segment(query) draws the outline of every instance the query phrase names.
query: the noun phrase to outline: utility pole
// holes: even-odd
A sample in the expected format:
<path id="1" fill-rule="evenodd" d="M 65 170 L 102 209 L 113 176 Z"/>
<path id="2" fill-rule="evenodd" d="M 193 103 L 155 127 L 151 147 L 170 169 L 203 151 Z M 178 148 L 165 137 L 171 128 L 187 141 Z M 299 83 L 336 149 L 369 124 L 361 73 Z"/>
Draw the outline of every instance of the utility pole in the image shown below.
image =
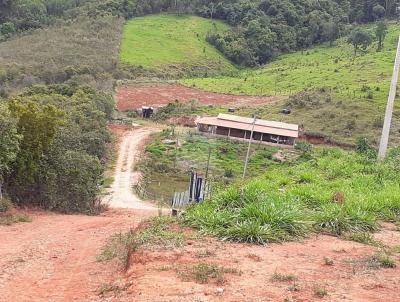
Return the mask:
<path id="1" fill-rule="evenodd" d="M 208 178 L 209 170 L 210 161 L 211 153 L 211 147 L 209 147 L 208 154 L 207 164 L 206 168 L 205 179 L 203 187 L 203 198 L 206 194 L 206 186 L 210 185 L 209 184 Z"/>
<path id="2" fill-rule="evenodd" d="M 400 61 L 400 38 L 399 36 L 395 61 L 394 64 L 392 78 L 388 98 L 385 114 L 384 121 L 380 143 L 378 155 L 378 160 L 384 160 L 388 145 L 390 130 L 393 111 L 394 101 L 396 94 L 396 89 L 398 78 L 399 69 Z"/>
<path id="3" fill-rule="evenodd" d="M 248 162 L 252 140 L 254 129 L 255 124 L 256 120 L 256 114 L 254 114 L 254 117 L 252 125 L 251 133 L 248 146 L 247 152 L 245 160 L 244 170 L 243 171 L 242 180 L 246 179 L 245 178 Z"/>

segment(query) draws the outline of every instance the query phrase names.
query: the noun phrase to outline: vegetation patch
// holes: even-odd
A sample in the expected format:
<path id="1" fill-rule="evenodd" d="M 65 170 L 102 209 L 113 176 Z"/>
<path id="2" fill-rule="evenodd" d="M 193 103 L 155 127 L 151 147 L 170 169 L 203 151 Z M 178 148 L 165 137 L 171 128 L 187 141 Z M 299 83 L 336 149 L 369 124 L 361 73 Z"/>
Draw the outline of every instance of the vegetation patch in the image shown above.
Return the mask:
<path id="1" fill-rule="evenodd" d="M 313 289 L 314 295 L 317 297 L 322 298 L 328 294 L 328 293 L 325 287 L 315 286 Z"/>
<path id="2" fill-rule="evenodd" d="M 294 164 L 273 167 L 262 176 L 247 181 L 243 184 L 235 183 L 219 191 L 212 199 L 191 207 L 184 213 L 183 218 L 186 223 L 206 233 L 227 240 L 258 243 L 279 242 L 301 238 L 312 232 L 325 232 L 339 236 L 349 233 L 372 232 L 378 228 L 377 220 L 393 221 L 397 219 L 400 207 L 400 179 L 396 170 L 399 165 L 396 149 L 392 150 L 385 162 L 377 162 L 364 154 L 332 148 L 316 148 L 308 159 L 303 159 Z M 344 202 L 338 202 L 331 197 L 338 191 L 343 192 Z"/>
<path id="3" fill-rule="evenodd" d="M 185 232 L 184 228 L 179 226 L 178 222 L 175 218 L 168 216 L 159 216 L 147 220 L 141 223 L 135 230 L 131 230 L 126 233 L 118 233 L 111 236 L 103 247 L 97 259 L 99 261 L 108 261 L 116 258 L 121 265 L 126 270 L 129 266 L 129 259 L 131 254 L 140 249 L 163 248 L 171 248 L 181 246 L 186 240 L 198 238 L 196 234 Z"/>
<path id="4" fill-rule="evenodd" d="M 272 276 L 271 279 L 273 281 L 283 282 L 290 281 L 294 281 L 298 280 L 297 276 L 293 274 L 287 274 L 275 272 Z"/>
<path id="5" fill-rule="evenodd" d="M 221 284 L 226 283 L 225 274 L 232 274 L 241 275 L 241 271 L 235 268 L 230 268 L 213 264 L 202 262 L 204 263 L 199 263 L 192 266 L 188 266 L 183 268 L 178 268 L 178 274 L 183 281 L 194 281 L 198 283 L 208 283 L 213 281 L 217 284 Z"/>
<path id="6" fill-rule="evenodd" d="M 177 127 L 167 129 L 160 133 L 153 136 L 153 141 L 146 146 L 146 157 L 138 166 L 144 176 L 143 182 L 144 196 L 160 200 L 162 194 L 165 201 L 171 197 L 174 191 L 183 191 L 187 188 L 190 171 L 193 169 L 205 176 L 208 159 L 209 150 L 211 149 L 209 171 L 208 176 L 216 187 L 230 183 L 242 177 L 244 162 L 248 146 L 247 142 L 242 142 L 226 139 L 209 138 L 194 132 L 190 128 Z M 251 177 L 262 174 L 265 171 L 279 164 L 272 156 L 278 151 L 278 148 L 264 145 L 252 144 L 251 149 L 248 166 L 247 175 Z"/>
<path id="7" fill-rule="evenodd" d="M 127 22 L 124 28 L 121 47 L 120 58 L 123 63 L 141 66 L 148 68 L 155 68 L 166 67 L 174 65 L 175 70 L 180 64 L 183 69 L 183 74 L 190 73 L 190 69 L 196 68 L 198 73 L 201 69 L 203 75 L 232 71 L 236 68 L 212 46 L 206 42 L 206 35 L 210 32 L 222 32 L 230 28 L 221 21 L 213 21 L 194 16 L 178 15 L 154 15 L 143 17 L 135 18 Z M 185 72 L 185 65 L 189 72 Z"/>
<path id="8" fill-rule="evenodd" d="M 366 263 L 369 268 L 377 268 L 375 269 L 382 268 L 395 268 L 396 264 L 394 260 L 390 257 L 390 255 L 384 252 L 378 252 L 366 258 Z"/>
<path id="9" fill-rule="evenodd" d="M 11 214 L 7 215 L 0 215 L 0 225 L 11 225 L 15 223 L 24 222 L 31 222 L 32 220 L 30 216 L 26 214 Z"/>

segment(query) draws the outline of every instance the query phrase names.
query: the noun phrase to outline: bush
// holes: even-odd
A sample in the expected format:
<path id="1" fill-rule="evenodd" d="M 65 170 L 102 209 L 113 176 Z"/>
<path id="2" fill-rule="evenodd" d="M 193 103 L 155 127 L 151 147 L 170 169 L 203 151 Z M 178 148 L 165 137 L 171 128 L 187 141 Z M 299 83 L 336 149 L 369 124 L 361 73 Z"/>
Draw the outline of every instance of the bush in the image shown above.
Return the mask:
<path id="1" fill-rule="evenodd" d="M 12 204 L 10 200 L 6 198 L 2 197 L 4 198 L 0 199 L 0 213 L 5 212 L 7 212 L 12 206 Z"/>

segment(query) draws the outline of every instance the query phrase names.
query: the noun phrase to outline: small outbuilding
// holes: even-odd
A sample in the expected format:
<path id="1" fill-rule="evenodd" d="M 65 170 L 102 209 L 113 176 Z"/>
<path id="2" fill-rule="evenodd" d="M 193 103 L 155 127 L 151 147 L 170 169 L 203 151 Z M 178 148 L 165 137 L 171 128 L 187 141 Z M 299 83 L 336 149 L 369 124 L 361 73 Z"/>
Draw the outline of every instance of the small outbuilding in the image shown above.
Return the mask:
<path id="1" fill-rule="evenodd" d="M 255 119 L 220 113 L 217 117 L 202 117 L 197 122 L 197 127 L 198 131 L 204 133 L 215 136 L 226 137 L 234 139 L 241 139 L 243 140 L 250 139 L 252 128 L 253 130 L 253 140 L 268 144 L 278 145 L 294 146 L 296 138 L 299 138 L 299 126 L 295 124 L 291 124 L 280 122 L 257 119 L 252 127 Z"/>

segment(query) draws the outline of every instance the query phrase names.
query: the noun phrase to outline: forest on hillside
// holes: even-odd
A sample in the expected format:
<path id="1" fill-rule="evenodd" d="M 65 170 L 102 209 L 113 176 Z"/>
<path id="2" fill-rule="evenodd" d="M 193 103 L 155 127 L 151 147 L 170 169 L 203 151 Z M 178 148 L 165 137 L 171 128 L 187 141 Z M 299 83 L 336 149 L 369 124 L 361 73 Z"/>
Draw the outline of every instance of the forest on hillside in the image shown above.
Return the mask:
<path id="1" fill-rule="evenodd" d="M 348 26 L 353 23 L 363 23 L 372 22 L 385 17 L 390 18 L 396 16 L 396 4 L 394 0 L 325 0 L 321 1 L 289 0 L 282 1 L 274 0 L 183 0 L 179 1 L 165 0 L 105 0 L 101 1 L 85 0 L 0 0 L 0 39 L 6 39 L 16 33 L 50 24 L 59 18 L 66 19 L 75 18 L 80 15 L 92 17 L 110 15 L 127 18 L 161 12 L 170 11 L 181 13 L 193 13 L 204 17 L 224 20 L 232 26 L 232 30 L 223 34 L 210 33 L 208 40 L 230 59 L 239 65 L 246 66 L 253 66 L 266 63 L 280 53 L 306 48 L 316 43 L 335 40 L 341 35 L 348 32 Z"/>

